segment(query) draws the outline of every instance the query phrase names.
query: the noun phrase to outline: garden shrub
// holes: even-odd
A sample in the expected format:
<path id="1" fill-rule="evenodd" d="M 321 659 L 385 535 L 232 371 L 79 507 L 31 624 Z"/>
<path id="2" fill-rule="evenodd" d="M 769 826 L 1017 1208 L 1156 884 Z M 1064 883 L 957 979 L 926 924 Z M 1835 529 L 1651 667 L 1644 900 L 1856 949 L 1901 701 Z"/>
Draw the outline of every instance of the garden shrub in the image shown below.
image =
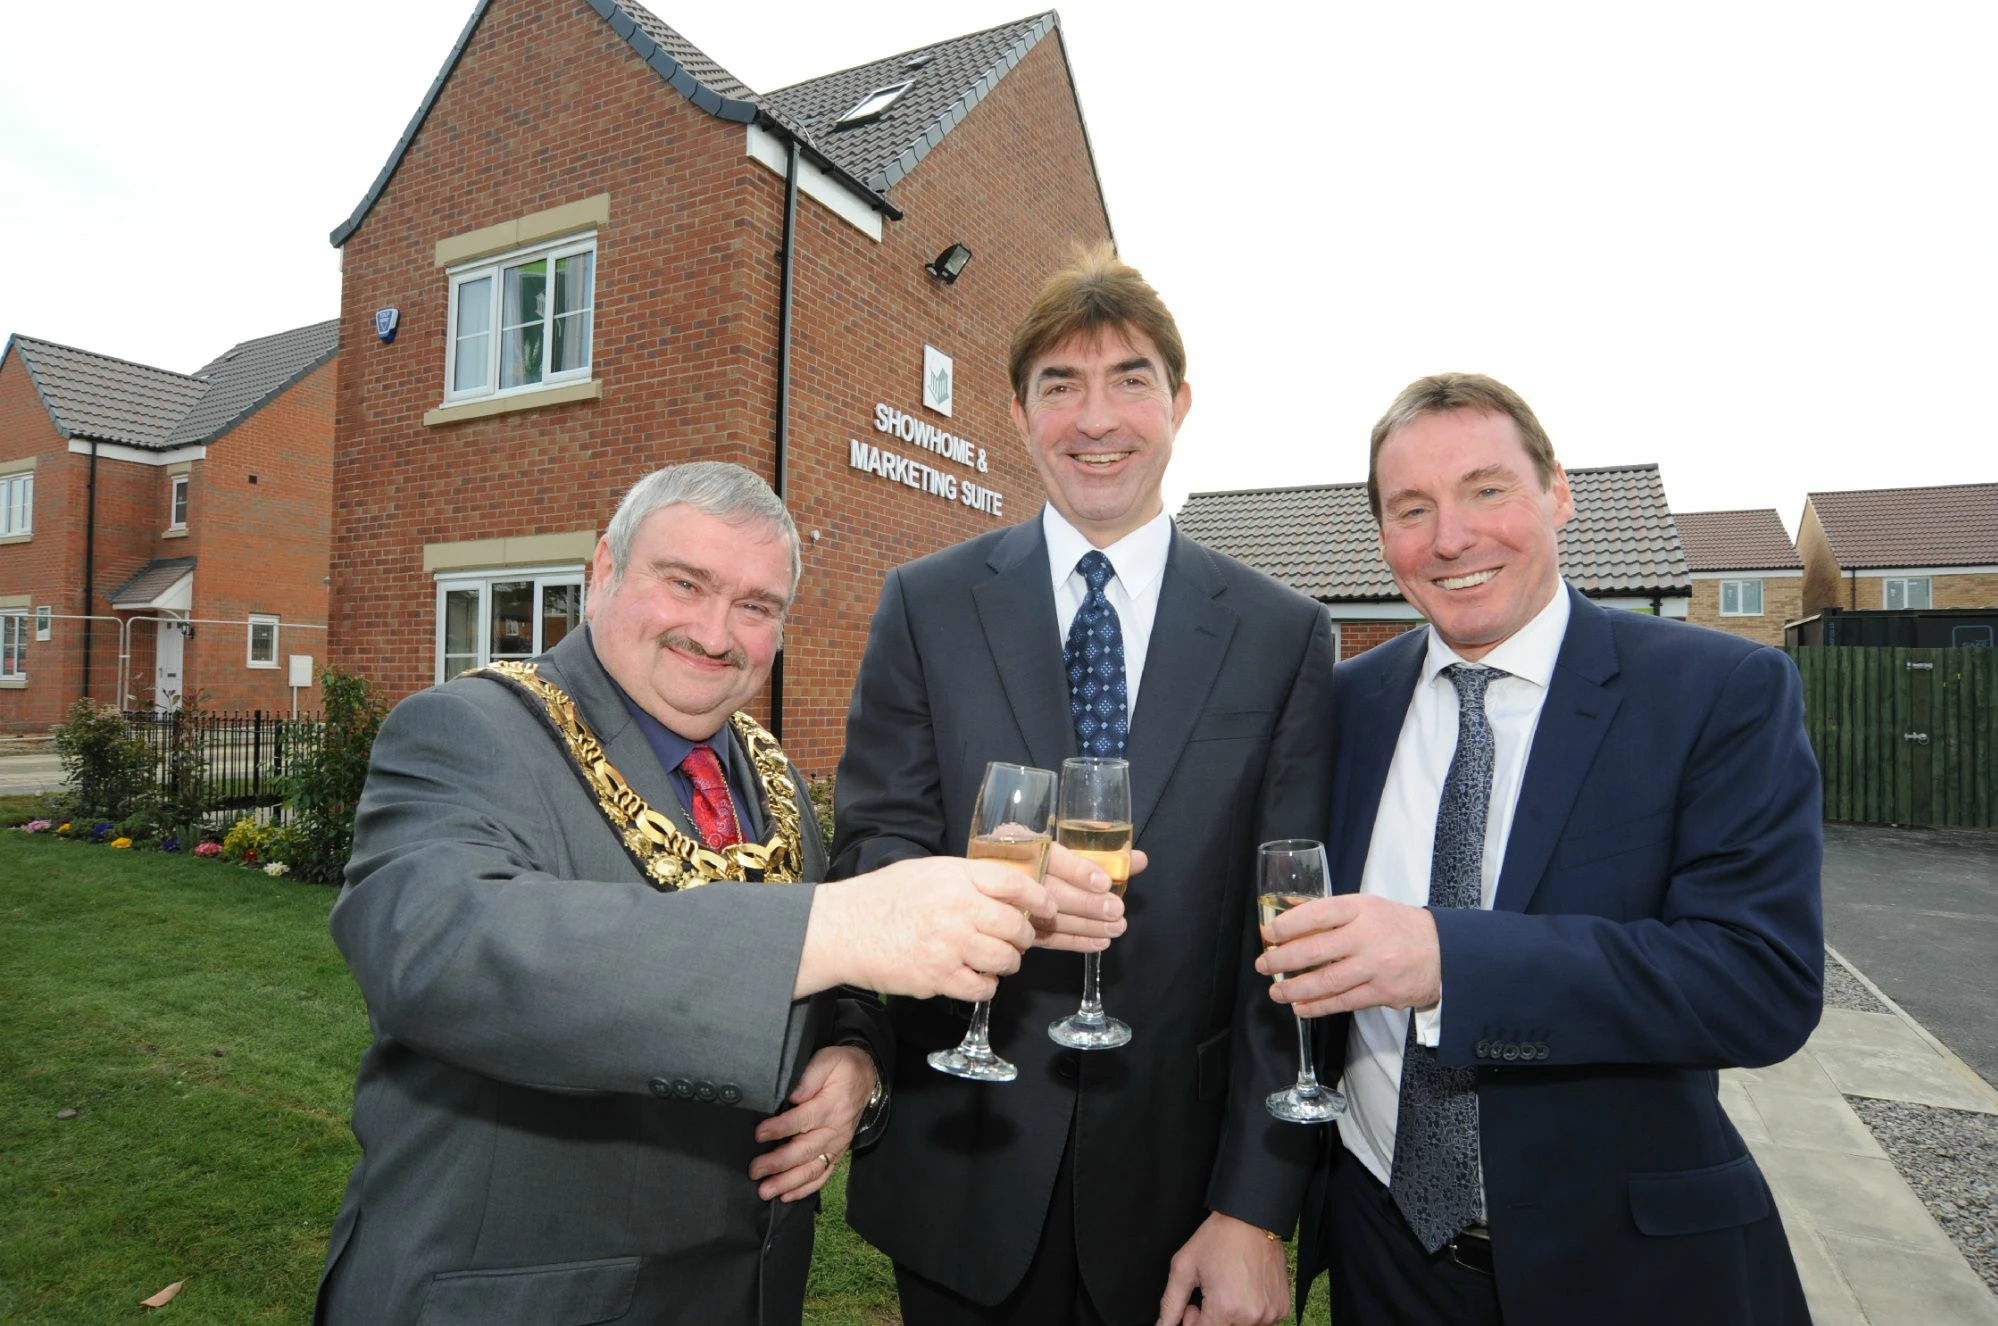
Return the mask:
<path id="1" fill-rule="evenodd" d="M 121 713 L 83 697 L 69 709 L 65 723 L 56 729 L 54 740 L 69 789 L 57 799 L 62 816 L 78 820 L 122 820 L 144 806 L 153 793 L 151 755 L 145 742 L 131 734 Z"/>
<path id="2" fill-rule="evenodd" d="M 287 780 L 287 805 L 294 815 L 288 833 L 287 858 L 295 878 L 316 882 L 339 884 L 352 847 L 354 816 L 367 773 L 372 745 L 387 710 L 376 686 L 367 678 L 329 666 L 322 675 L 324 721 L 320 744 L 294 758 Z"/>

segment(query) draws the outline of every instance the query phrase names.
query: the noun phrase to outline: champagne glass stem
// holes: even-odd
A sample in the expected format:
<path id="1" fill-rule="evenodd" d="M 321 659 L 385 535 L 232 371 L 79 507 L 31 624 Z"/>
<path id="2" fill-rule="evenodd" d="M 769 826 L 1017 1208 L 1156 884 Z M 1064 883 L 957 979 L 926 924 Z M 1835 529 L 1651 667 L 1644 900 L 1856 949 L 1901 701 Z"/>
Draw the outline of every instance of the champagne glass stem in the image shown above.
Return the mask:
<path id="1" fill-rule="evenodd" d="M 1300 1095 L 1314 1095 L 1319 1089 L 1315 1068 L 1315 1060 L 1307 1020 L 1301 1016 L 1296 1016 L 1298 1036 L 1300 1066 L 1297 1090 Z"/>
<path id="2" fill-rule="evenodd" d="M 1086 1021 L 1100 1022 L 1104 1016 L 1099 987 L 1101 953 L 1089 952 L 1084 957 L 1084 981 L 1082 1003 L 1077 1016 Z"/>
<path id="3" fill-rule="evenodd" d="M 990 1055 L 989 1032 L 990 1000 L 978 1001 L 973 1007 L 969 1029 L 961 1048 L 965 1053 L 979 1055 Z"/>

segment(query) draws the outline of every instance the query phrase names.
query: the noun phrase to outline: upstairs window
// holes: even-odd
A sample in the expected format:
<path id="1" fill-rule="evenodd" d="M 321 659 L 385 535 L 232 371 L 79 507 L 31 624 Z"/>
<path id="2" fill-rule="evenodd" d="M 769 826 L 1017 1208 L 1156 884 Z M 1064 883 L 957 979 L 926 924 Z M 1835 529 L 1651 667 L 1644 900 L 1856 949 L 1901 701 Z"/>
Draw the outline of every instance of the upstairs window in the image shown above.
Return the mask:
<path id="1" fill-rule="evenodd" d="M 169 523 L 169 531 L 186 530 L 188 517 L 189 475 L 175 475 L 170 478 Z"/>
<path id="2" fill-rule="evenodd" d="M 1929 610 L 1932 605 L 1930 577 L 1908 577 L 1904 578 L 1884 578 L 1883 583 L 1883 605 L 1886 610 Z"/>
<path id="3" fill-rule="evenodd" d="M 592 355 L 595 235 L 451 269 L 446 403 L 525 392 L 589 378 Z"/>
<path id="4" fill-rule="evenodd" d="M 1758 579 L 1724 580 L 1720 582 L 1720 612 L 1722 616 L 1760 616 L 1763 612 L 1762 582 Z"/>
<path id="5" fill-rule="evenodd" d="M 34 475 L 33 470 L 0 477 L 0 537 L 32 534 L 32 514 Z"/>

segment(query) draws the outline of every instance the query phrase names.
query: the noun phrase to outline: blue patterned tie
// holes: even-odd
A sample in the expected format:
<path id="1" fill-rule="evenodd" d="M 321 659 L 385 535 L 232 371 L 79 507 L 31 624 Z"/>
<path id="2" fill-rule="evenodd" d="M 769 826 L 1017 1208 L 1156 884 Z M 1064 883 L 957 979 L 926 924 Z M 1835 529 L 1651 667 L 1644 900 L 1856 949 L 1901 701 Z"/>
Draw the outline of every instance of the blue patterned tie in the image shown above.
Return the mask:
<path id="1" fill-rule="evenodd" d="M 1434 1049 L 1416 1044 L 1416 1016 L 1411 1009 L 1404 1048 L 1397 1125 L 1390 1188 L 1397 1205 L 1425 1249 L 1432 1254 L 1482 1217 L 1478 1108 L 1474 1069 L 1439 1066 Z M 1457 742 L 1440 801 L 1433 848 L 1428 905 L 1432 908 L 1476 908 L 1482 906 L 1482 866 L 1495 757 L 1494 739 L 1484 707 L 1486 689 L 1506 672 L 1456 663 L 1443 670 L 1457 690 L 1460 712 Z"/>
<path id="2" fill-rule="evenodd" d="M 1103 590 L 1115 572 L 1106 555 L 1093 549 L 1081 558 L 1075 570 L 1087 584 L 1087 593 L 1071 624 L 1064 651 L 1064 661 L 1071 699 L 1071 712 L 1080 753 L 1086 756 L 1123 758 L 1128 734 L 1127 690 L 1123 641 L 1119 619 Z"/>

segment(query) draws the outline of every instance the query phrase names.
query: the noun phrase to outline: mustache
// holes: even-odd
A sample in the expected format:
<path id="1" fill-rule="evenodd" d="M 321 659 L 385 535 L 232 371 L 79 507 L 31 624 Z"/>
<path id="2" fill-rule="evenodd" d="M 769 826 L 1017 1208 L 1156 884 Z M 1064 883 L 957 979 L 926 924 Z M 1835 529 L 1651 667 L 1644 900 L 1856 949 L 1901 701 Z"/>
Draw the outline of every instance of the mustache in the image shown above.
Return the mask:
<path id="1" fill-rule="evenodd" d="M 731 649 L 723 653 L 712 653 L 690 637 L 680 632 L 667 632 L 659 638 L 664 646 L 701 658 L 721 661 L 739 670 L 747 667 L 748 662 L 746 653 L 739 648 Z"/>

